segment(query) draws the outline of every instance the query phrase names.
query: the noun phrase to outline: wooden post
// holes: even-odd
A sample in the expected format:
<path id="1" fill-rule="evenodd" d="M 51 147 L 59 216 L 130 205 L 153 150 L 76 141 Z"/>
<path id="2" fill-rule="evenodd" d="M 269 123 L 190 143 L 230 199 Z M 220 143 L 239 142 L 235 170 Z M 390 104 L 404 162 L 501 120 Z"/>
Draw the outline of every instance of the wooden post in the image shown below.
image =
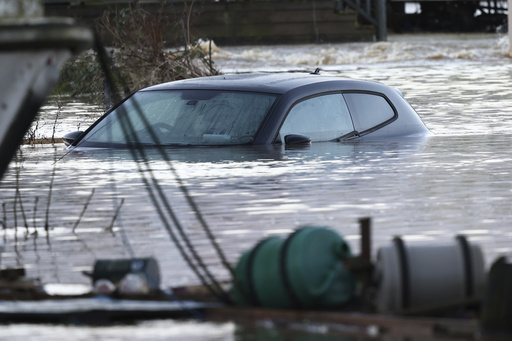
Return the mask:
<path id="1" fill-rule="evenodd" d="M 1 264 L 1 255 L 4 250 L 4 245 L 2 241 L 0 239 L 0 266 Z M 6 228 L 4 224 L 5 222 L 2 223 L 4 229 Z"/>
<path id="2" fill-rule="evenodd" d="M 350 261 L 346 262 L 348 266 L 347 268 L 355 275 L 360 283 L 360 291 L 359 293 L 361 301 L 360 309 L 363 311 L 373 311 L 374 309 L 372 299 L 369 295 L 369 288 L 371 283 L 373 268 L 371 260 L 371 218 L 367 217 L 359 218 L 361 240 L 360 243 L 360 255 L 351 259 Z"/>
<path id="3" fill-rule="evenodd" d="M 376 7 L 376 19 L 377 23 L 376 30 L 376 40 L 379 41 L 386 41 L 387 39 L 387 23 L 386 4 L 386 0 L 377 0 L 375 1 Z M 512 0 L 507 0 L 511 3 Z"/>
<path id="4" fill-rule="evenodd" d="M 361 243 L 361 258 L 367 262 L 371 262 L 371 218 L 367 217 L 363 218 L 360 218 L 359 221 L 360 225 Z"/>

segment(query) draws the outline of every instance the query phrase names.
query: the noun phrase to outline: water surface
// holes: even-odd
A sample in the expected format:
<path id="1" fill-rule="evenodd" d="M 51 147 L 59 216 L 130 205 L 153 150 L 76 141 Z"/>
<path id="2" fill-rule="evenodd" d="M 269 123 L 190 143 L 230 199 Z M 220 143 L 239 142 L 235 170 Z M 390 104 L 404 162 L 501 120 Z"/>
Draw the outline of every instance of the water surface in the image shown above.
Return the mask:
<path id="1" fill-rule="evenodd" d="M 26 266 L 29 276 L 38 277 L 45 283 L 90 284 L 81 272 L 90 269 L 95 259 L 137 256 L 158 258 L 164 287 L 196 284 L 200 281 L 187 267 L 155 209 L 148 190 L 161 186 L 170 205 L 201 256 L 220 280 L 228 280 L 229 276 L 180 187 L 183 182 L 229 261 L 234 264 L 241 253 L 266 236 L 287 234 L 297 227 L 310 224 L 331 227 L 342 233 L 357 254 L 359 241 L 358 218 L 373 218 L 373 251 L 388 243 L 393 236 L 400 235 L 408 242 L 444 242 L 462 233 L 483 249 L 487 266 L 499 256 L 512 254 L 512 156 L 510 149 L 512 142 L 512 64 L 506 54 L 508 46 L 502 35 L 483 35 L 456 35 L 392 36 L 389 43 L 220 48 L 214 55 L 217 64 L 226 72 L 309 70 L 320 67 L 327 73 L 347 78 L 377 80 L 399 88 L 434 134 L 430 138 L 371 142 L 319 143 L 299 150 L 280 147 L 189 148 L 165 150 L 173 161 L 168 165 L 156 151 L 148 151 L 147 160 L 132 161 L 131 153 L 119 151 L 101 151 L 68 154 L 63 146 L 28 146 L 21 149 L 20 161 L 13 163 L 1 183 L 0 200 L 4 225 L 2 233 L 6 249 L 2 256 L 2 266 Z M 60 109 L 49 106 L 42 111 L 41 121 L 54 122 L 57 114 L 61 115 L 55 134 L 62 134 L 87 125 L 102 113 L 102 109 L 70 101 Z M 93 329 L 86 329 L 86 335 L 95 335 Z M 143 174 L 151 185 L 141 181 Z M 234 337 L 231 329 L 226 339 Z"/>

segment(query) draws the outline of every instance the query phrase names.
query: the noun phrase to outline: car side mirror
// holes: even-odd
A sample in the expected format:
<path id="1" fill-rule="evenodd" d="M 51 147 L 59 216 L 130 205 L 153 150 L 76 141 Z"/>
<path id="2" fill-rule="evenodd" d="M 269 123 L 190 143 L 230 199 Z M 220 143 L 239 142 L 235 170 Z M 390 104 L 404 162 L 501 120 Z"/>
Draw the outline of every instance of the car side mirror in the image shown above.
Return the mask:
<path id="1" fill-rule="evenodd" d="M 289 134 L 291 135 L 287 135 L 284 137 L 284 141 L 286 145 L 306 144 L 307 144 L 311 143 L 311 139 L 308 137 L 303 135 L 293 134 Z"/>
<path id="2" fill-rule="evenodd" d="M 82 131 L 76 131 L 67 134 L 63 136 L 63 143 L 67 146 L 71 145 L 74 142 L 79 138 L 81 137 L 84 132 Z"/>

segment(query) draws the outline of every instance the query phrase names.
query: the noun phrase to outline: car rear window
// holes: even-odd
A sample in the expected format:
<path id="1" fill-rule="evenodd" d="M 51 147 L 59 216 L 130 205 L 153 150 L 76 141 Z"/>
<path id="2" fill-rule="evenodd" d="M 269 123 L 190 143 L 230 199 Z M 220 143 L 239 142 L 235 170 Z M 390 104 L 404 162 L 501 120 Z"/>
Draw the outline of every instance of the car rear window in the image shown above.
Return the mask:
<path id="1" fill-rule="evenodd" d="M 356 131 L 363 132 L 379 125 L 391 119 L 395 116 L 395 112 L 386 99 L 379 95 L 363 93 L 344 93 L 343 95 L 350 111 Z"/>
<path id="2" fill-rule="evenodd" d="M 327 141 L 332 140 L 353 131 L 354 129 L 347 106 L 341 94 L 329 94 L 306 99 L 294 105 L 288 114 L 280 130 L 279 134 L 281 138 L 291 134 L 297 134 L 309 137 L 313 142 L 318 141 Z"/>

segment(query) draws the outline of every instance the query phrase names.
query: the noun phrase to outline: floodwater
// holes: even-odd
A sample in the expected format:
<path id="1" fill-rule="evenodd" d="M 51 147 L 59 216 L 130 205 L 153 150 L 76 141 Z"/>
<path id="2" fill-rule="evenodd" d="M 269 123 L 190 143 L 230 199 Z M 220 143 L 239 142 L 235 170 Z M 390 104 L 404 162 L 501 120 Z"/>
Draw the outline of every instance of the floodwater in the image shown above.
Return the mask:
<path id="1" fill-rule="evenodd" d="M 426 139 L 354 143 L 318 143 L 302 149 L 286 149 L 282 147 L 191 148 L 166 150 L 173 162 L 167 164 L 156 151 L 149 151 L 145 158 L 133 163 L 131 153 L 106 151 L 68 153 L 62 145 L 25 146 L 0 183 L 3 227 L 2 236 L 5 246 L 1 266 L 25 266 L 28 276 L 40 278 L 43 283 L 89 286 L 89 280 L 81 271 L 90 271 L 96 258 L 154 257 L 159 261 L 163 287 L 199 284 L 197 276 L 187 267 L 158 214 L 150 195 L 162 187 L 168 207 L 162 199 L 156 199 L 165 216 L 172 209 L 195 248 L 219 280 L 229 280 L 228 274 L 187 198 L 192 198 L 229 262 L 234 263 L 242 252 L 269 235 L 285 235 L 303 225 L 329 226 L 340 232 L 348 241 L 356 254 L 359 250 L 358 218 L 373 218 L 373 254 L 397 235 L 403 236 L 407 243 L 425 242 L 442 243 L 461 233 L 483 249 L 487 267 L 499 256 L 512 254 L 512 61 L 507 55 L 508 39 L 498 34 L 459 35 L 390 35 L 388 42 L 314 45 L 219 47 L 214 50 L 214 60 L 222 72 L 313 71 L 317 66 L 325 73 L 347 78 L 380 81 L 400 89 L 434 135 Z M 192 339 L 211 340 L 258 339 L 254 333 L 244 333 L 234 324 L 200 324 L 198 328 L 170 321 L 152 321 L 133 326 L 93 328 L 32 326 L 28 328 L 12 325 L 2 331 L 12 340 L 32 335 L 52 335 L 52 339 Z M 80 125 L 83 129 L 102 113 L 102 108 L 64 99 L 61 107 L 43 107 L 37 135 L 60 137 Z M 277 332 L 266 332 L 269 336 L 260 339 L 276 339 Z M 306 330 L 306 335 L 326 336 Z"/>

